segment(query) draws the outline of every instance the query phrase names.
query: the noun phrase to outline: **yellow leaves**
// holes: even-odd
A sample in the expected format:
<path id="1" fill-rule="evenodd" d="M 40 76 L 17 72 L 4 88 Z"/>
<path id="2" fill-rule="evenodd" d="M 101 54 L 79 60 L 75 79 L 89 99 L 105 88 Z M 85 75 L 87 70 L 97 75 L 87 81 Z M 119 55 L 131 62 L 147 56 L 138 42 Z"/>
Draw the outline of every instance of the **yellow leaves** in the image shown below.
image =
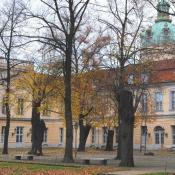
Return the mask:
<path id="1" fill-rule="evenodd" d="M 46 114 L 47 113 L 48 113 L 49 108 L 54 108 L 58 106 L 58 102 L 59 92 L 58 88 L 59 86 L 59 79 L 58 79 L 51 75 L 47 73 L 43 72 L 36 72 L 32 69 L 29 69 L 28 71 L 21 73 L 20 74 L 18 78 L 14 80 L 14 89 L 16 97 L 17 97 L 22 94 L 26 100 L 32 104 L 31 102 L 33 101 L 37 101 L 42 103 L 41 107 L 38 110 Z"/>

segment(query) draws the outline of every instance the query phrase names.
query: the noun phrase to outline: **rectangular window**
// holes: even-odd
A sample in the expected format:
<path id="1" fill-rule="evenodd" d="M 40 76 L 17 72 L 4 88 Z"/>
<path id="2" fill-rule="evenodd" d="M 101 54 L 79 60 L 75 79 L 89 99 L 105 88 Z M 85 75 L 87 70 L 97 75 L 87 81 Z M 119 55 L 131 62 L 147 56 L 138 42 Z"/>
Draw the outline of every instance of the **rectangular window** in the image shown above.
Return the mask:
<path id="1" fill-rule="evenodd" d="M 107 128 L 105 127 L 103 127 L 103 143 L 107 143 Z"/>
<path id="2" fill-rule="evenodd" d="M 175 110 L 175 91 L 171 91 L 170 94 L 170 108 L 171 110 Z"/>
<path id="3" fill-rule="evenodd" d="M 60 144 L 64 143 L 64 128 L 59 128 L 59 134 L 60 138 L 59 136 L 59 142 Z"/>
<path id="4" fill-rule="evenodd" d="M 6 108 L 5 103 L 6 99 L 7 98 L 3 97 L 2 102 L 2 114 L 6 114 Z"/>
<path id="5" fill-rule="evenodd" d="M 18 143 L 22 143 L 23 141 L 23 127 L 16 127 L 16 142 Z"/>
<path id="6" fill-rule="evenodd" d="M 142 95 L 141 101 L 142 113 L 146 113 L 147 111 L 147 106 L 148 105 L 147 101 L 148 103 L 147 99 L 147 95 L 148 94 L 144 93 Z"/>
<path id="7" fill-rule="evenodd" d="M 128 75 L 128 84 L 130 84 L 130 85 L 134 83 L 134 76 L 135 75 L 132 74 Z"/>
<path id="8" fill-rule="evenodd" d="M 147 126 L 141 126 L 141 136 L 143 136 L 147 135 Z"/>
<path id="9" fill-rule="evenodd" d="M 50 116 L 51 112 L 49 111 L 49 107 L 48 102 L 44 102 L 43 105 L 43 109 L 44 107 L 43 112 L 43 116 Z"/>
<path id="10" fill-rule="evenodd" d="M 161 92 L 156 92 L 155 95 L 155 110 L 158 111 L 162 111 L 163 109 L 163 96 Z"/>
<path id="11" fill-rule="evenodd" d="M 155 135 L 155 144 L 160 144 L 160 142 L 159 139 L 160 141 L 159 137 L 159 133 L 156 132 Z"/>
<path id="12" fill-rule="evenodd" d="M 45 142 L 46 143 L 48 139 L 48 127 L 44 132 L 43 138 L 43 142 Z"/>
<path id="13" fill-rule="evenodd" d="M 5 126 L 2 126 L 1 133 L 1 143 L 5 142 L 4 141 L 5 133 Z"/>
<path id="14" fill-rule="evenodd" d="M 20 98 L 18 98 L 18 115 L 23 115 L 24 111 L 24 99 Z"/>
<path id="15" fill-rule="evenodd" d="M 148 74 L 146 73 L 141 73 L 141 83 L 148 83 Z"/>
<path id="16" fill-rule="evenodd" d="M 96 128 L 92 128 L 91 132 L 92 130 L 92 143 L 96 143 Z"/>
<path id="17" fill-rule="evenodd" d="M 175 146 L 175 126 L 172 126 L 172 142 Z"/>

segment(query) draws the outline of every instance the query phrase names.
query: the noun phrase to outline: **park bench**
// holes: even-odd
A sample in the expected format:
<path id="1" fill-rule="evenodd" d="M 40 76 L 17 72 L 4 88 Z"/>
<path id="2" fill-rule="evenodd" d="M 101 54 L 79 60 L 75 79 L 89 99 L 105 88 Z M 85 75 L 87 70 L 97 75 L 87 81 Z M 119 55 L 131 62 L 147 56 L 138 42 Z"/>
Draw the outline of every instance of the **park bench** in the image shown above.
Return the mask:
<path id="1" fill-rule="evenodd" d="M 100 162 L 100 164 L 105 165 L 107 165 L 107 160 L 109 159 L 103 158 L 85 158 L 83 159 L 82 159 L 84 164 L 89 165 L 91 161 L 92 163 L 92 161 L 95 162 Z"/>
<path id="2" fill-rule="evenodd" d="M 15 160 L 33 160 L 33 157 L 35 156 L 31 155 L 15 155 L 14 159 L 15 157 Z"/>
<path id="3" fill-rule="evenodd" d="M 23 156 L 19 155 L 15 155 L 15 160 L 21 160 L 21 157 Z"/>

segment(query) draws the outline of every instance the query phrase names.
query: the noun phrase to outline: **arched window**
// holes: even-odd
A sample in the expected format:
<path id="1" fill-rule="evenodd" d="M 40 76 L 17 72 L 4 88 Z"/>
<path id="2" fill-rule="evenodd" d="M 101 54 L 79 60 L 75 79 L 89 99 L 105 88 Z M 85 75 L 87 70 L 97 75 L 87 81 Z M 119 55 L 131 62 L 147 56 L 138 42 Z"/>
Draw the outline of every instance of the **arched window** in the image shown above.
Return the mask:
<path id="1" fill-rule="evenodd" d="M 155 140 L 155 144 L 161 145 L 164 144 L 164 128 L 161 127 L 161 126 L 157 126 L 154 128 Z"/>

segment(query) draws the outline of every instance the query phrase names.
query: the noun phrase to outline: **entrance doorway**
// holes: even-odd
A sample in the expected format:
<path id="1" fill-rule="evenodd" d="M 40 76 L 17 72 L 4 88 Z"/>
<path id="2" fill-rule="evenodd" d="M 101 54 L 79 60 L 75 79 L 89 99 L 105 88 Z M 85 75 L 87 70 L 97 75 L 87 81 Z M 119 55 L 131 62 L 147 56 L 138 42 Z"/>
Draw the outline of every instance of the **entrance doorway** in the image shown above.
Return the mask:
<path id="1" fill-rule="evenodd" d="M 164 143 L 164 128 L 163 128 L 160 126 L 156 126 L 154 130 L 155 138 L 155 144 L 157 148 L 162 148 L 162 147 Z"/>
<path id="2" fill-rule="evenodd" d="M 147 126 L 141 126 L 141 146 L 140 144 L 141 148 L 140 146 L 140 151 L 144 150 L 146 153 L 146 146 L 147 142 L 146 144 L 147 140 Z"/>

